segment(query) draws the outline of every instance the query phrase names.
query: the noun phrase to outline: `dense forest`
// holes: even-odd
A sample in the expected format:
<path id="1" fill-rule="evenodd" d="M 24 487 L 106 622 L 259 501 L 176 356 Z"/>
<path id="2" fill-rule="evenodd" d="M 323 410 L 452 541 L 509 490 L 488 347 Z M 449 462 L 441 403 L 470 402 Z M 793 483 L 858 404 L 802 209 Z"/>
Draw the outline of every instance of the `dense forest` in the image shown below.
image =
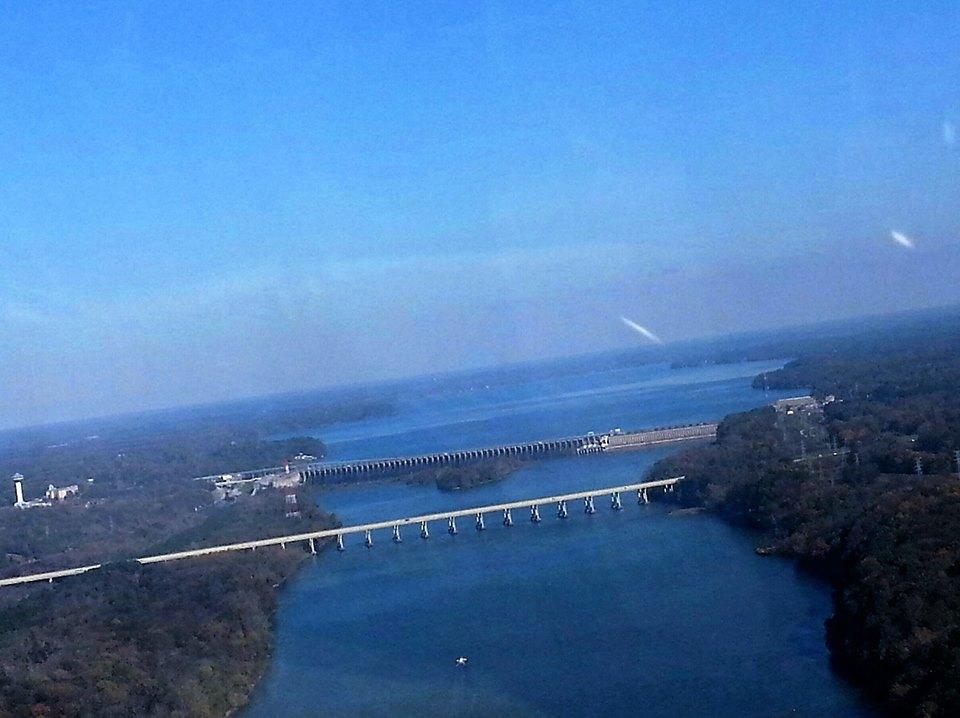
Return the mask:
<path id="1" fill-rule="evenodd" d="M 314 437 L 276 438 L 269 433 L 281 428 L 320 426 L 392 411 L 392 404 L 372 401 L 355 405 L 302 405 L 295 402 L 271 418 L 245 404 L 11 432 L 0 437 L 0 471 L 7 476 L 18 470 L 24 474 L 27 499 L 41 495 L 47 484 L 79 484 L 79 494 L 51 506 L 22 510 L 10 506 L 12 489 L 5 478 L 5 502 L 0 508 L 0 577 L 107 561 L 105 568 L 79 577 L 0 590 L 0 716 L 221 716 L 241 707 L 270 657 L 272 619 L 280 587 L 309 556 L 300 546 L 143 567 L 129 559 L 154 553 L 332 527 L 334 519 L 320 511 L 310 488 L 243 490 L 227 500 L 217 498 L 209 483 L 193 481 L 194 476 L 278 465 L 300 453 L 323 456 L 326 447 Z M 285 494 L 296 492 L 299 514 L 289 516 Z M 226 412 L 218 424 L 215 411 Z"/>
<path id="2" fill-rule="evenodd" d="M 322 457 L 326 448 L 316 438 L 277 438 L 277 433 L 391 412 L 392 403 L 368 397 L 353 406 L 301 406 L 270 418 L 242 404 L 230 408 L 220 424 L 211 410 L 165 415 L 148 420 L 14 432 L 0 437 L 0 472 L 27 474 L 27 497 L 39 495 L 48 484 L 79 483 L 80 495 L 55 506 L 25 511 L 0 506 L 0 576 L 107 560 L 113 564 L 84 576 L 0 593 L 0 715 L 210 716 L 227 714 L 242 705 L 269 658 L 272 618 L 279 589 L 307 557 L 300 546 L 148 568 L 124 560 L 136 555 L 327 527 L 335 521 L 317 509 L 309 487 L 298 487 L 300 516 L 287 518 L 283 492 L 268 491 L 219 502 L 196 476 L 280 463 L 301 452 Z M 876 322 L 815 342 L 808 333 L 717 355 L 716 361 L 733 360 L 741 350 L 751 357 L 796 356 L 784 369 L 757 377 L 755 385 L 813 391 L 824 402 L 821 408 L 788 413 L 767 407 L 725 418 L 715 441 L 666 458 L 653 468 L 653 478 L 681 473 L 688 477 L 669 498 L 686 507 L 706 507 L 762 532 L 760 552 L 791 556 L 835 583 L 835 612 L 825 632 L 837 664 L 897 715 L 928 716 L 960 715 L 960 485 L 954 452 L 960 449 L 960 397 L 952 390 L 960 381 L 960 314 L 929 318 Z M 445 490 L 465 489 L 504 477 L 519 467 L 514 461 L 416 473 L 405 480 L 432 483 Z"/>
<path id="3" fill-rule="evenodd" d="M 86 446 L 69 454 L 42 450 L 27 461 L 0 460 L 0 466 L 7 477 L 17 469 L 28 475 L 24 490 L 28 498 L 41 495 L 47 484 L 79 484 L 80 494 L 54 506 L 23 511 L 11 507 L 12 487 L 4 480 L 7 498 L 0 510 L 0 577 L 21 566 L 35 572 L 133 555 L 148 544 L 205 521 L 214 504 L 209 484 L 192 481 L 192 477 L 205 471 L 228 471 L 242 467 L 275 465 L 301 451 L 322 453 L 325 447 L 319 440 L 307 438 L 272 441 L 253 439 L 222 442 L 221 438 L 198 435 L 190 437 L 158 437 L 131 442 L 121 455 L 106 445 Z"/>
<path id="4" fill-rule="evenodd" d="M 404 477 L 405 483 L 418 485 L 433 484 L 441 491 L 454 491 L 470 489 L 507 478 L 524 466 L 524 462 L 514 457 L 501 457 L 460 466 L 446 466 L 426 468 L 409 474 Z"/>
<path id="5" fill-rule="evenodd" d="M 325 443 L 309 436 L 275 437 L 270 433 L 280 428 L 304 430 L 393 412 L 392 402 L 359 396 L 356 404 L 342 404 L 308 394 L 301 397 L 266 399 L 261 404 L 246 402 L 18 430 L 0 435 L 0 577 L 139 555 L 145 547 L 207 521 L 215 500 L 208 484 L 191 480 L 195 477 L 284 464 L 301 453 L 320 458 L 326 455 Z M 79 485 L 79 495 L 49 507 L 22 511 L 12 508 L 13 488 L 9 478 L 15 471 L 23 474 L 26 499 L 40 498 L 48 485 Z"/>
<path id="6" fill-rule="evenodd" d="M 819 410 L 788 415 L 768 407 L 728 417 L 721 424 L 716 443 L 688 450 L 660 461 L 651 474 L 656 477 L 685 473 L 688 479 L 669 497 L 687 507 L 705 506 L 763 532 L 762 552 L 792 556 L 835 583 L 835 612 L 827 627 L 827 638 L 837 666 L 864 687 L 895 715 L 946 716 L 960 715 L 960 490 L 955 451 L 960 450 L 960 338 L 955 322 L 938 322 L 895 333 L 869 333 L 802 356 L 779 371 L 757 378 L 757 385 L 812 390 L 820 399 L 837 396 Z M 813 439 L 812 424 L 819 424 L 823 440 Z"/>
<path id="7" fill-rule="evenodd" d="M 286 547 L 145 567 L 133 562 L 119 562 L 92 573 L 33 589 L 18 599 L 0 603 L 0 716 L 221 716 L 240 707 L 269 660 L 273 618 L 279 588 L 309 556 L 301 547 Z M 316 501 L 304 492 L 300 497 L 301 516 L 287 519 L 282 494 L 266 492 L 214 512 L 204 522 L 149 548 L 148 552 L 230 541 L 244 537 L 330 528 L 333 520 L 313 507 Z"/>

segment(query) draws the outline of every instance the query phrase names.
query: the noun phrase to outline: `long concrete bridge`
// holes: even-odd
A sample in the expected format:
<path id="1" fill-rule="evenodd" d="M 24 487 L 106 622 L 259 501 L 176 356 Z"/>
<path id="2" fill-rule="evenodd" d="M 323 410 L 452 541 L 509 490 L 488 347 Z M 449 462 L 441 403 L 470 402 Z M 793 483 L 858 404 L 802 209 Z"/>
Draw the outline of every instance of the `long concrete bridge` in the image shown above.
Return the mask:
<path id="1" fill-rule="evenodd" d="M 623 495 L 635 493 L 638 503 L 649 503 L 649 491 L 673 492 L 675 484 L 686 477 L 679 477 L 584 491 L 407 517 L 378 522 L 222 545 L 142 557 L 135 559 L 141 565 L 169 562 L 230 552 L 254 550 L 258 548 L 303 544 L 312 553 L 316 553 L 318 540 L 335 539 L 338 550 L 345 550 L 345 537 L 363 534 L 363 543 L 369 548 L 373 546 L 374 531 L 390 530 L 393 542 L 400 543 L 403 539 L 403 527 L 415 526 L 421 539 L 430 538 L 430 523 L 442 522 L 447 532 L 455 535 L 458 531 L 457 519 L 469 517 L 478 531 L 486 530 L 486 516 L 494 515 L 500 517 L 504 526 L 512 526 L 514 510 L 529 510 L 529 519 L 533 524 L 542 521 L 541 508 L 555 506 L 557 518 L 562 519 L 569 517 L 569 502 L 583 501 L 583 512 L 590 515 L 596 512 L 595 500 L 609 497 L 610 510 L 621 510 Z M 102 568 L 104 564 L 94 564 L 86 566 L 15 577 L 0 580 L 0 587 L 47 581 L 79 575 Z"/>
<path id="2" fill-rule="evenodd" d="M 698 423 L 693 424 L 653 428 L 630 432 L 613 431 L 601 434 L 591 434 L 541 441 L 502 445 L 492 447 L 400 457 L 368 459 L 338 462 L 318 462 L 237 472 L 227 475 L 215 475 L 196 478 L 221 483 L 239 483 L 273 475 L 296 472 L 303 481 L 334 482 L 394 475 L 418 471 L 427 468 L 464 465 L 502 457 L 513 457 L 525 460 L 532 460 L 562 456 L 640 449 L 661 444 L 716 437 L 717 423 Z"/>

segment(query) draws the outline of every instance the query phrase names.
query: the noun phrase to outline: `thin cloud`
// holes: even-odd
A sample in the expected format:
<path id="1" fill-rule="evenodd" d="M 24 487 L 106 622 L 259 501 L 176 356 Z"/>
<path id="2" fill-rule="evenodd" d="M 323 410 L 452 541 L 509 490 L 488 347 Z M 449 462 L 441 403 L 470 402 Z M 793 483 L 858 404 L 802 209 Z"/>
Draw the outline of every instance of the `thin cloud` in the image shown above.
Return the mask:
<path id="1" fill-rule="evenodd" d="M 661 345 L 665 343 L 654 333 L 648 329 L 621 315 L 621 319 L 624 324 L 655 344 Z"/>
<path id="2" fill-rule="evenodd" d="M 893 241 L 899 245 L 911 249 L 915 248 L 915 242 L 909 237 L 898 231 L 892 230 L 890 234 Z"/>
<path id="3" fill-rule="evenodd" d="M 957 136 L 956 128 L 952 122 L 948 121 L 944 121 L 942 127 L 942 135 L 943 141 L 946 145 L 951 147 L 956 144 Z"/>

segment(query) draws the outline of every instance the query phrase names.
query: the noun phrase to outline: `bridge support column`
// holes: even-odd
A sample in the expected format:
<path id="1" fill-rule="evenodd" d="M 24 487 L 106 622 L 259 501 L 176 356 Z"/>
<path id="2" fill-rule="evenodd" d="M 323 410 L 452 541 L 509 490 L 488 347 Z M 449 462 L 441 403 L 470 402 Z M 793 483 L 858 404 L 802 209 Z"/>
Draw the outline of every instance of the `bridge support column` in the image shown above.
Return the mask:
<path id="1" fill-rule="evenodd" d="M 313 538 L 310 538 L 308 541 L 310 552 L 312 555 L 316 555 L 316 549 L 315 542 Z"/>
<path id="2" fill-rule="evenodd" d="M 615 510 L 620 510 L 622 507 L 620 493 L 618 492 L 613 492 L 611 499 L 611 508 Z"/>
<path id="3" fill-rule="evenodd" d="M 365 539 L 364 543 L 367 548 L 371 548 L 373 546 L 373 542 L 371 530 L 365 530 Z"/>
<path id="4" fill-rule="evenodd" d="M 345 548 L 342 534 L 337 534 L 337 550 L 340 552 L 344 552 Z"/>
<path id="5" fill-rule="evenodd" d="M 530 520 L 534 523 L 540 523 L 541 519 L 539 511 L 539 508 L 537 504 L 533 504 L 531 508 L 531 515 Z"/>
<path id="6" fill-rule="evenodd" d="M 648 494 L 646 489 L 642 489 L 638 491 L 638 503 L 644 504 L 648 504 L 649 502 Z"/>
<path id="7" fill-rule="evenodd" d="M 393 540 L 396 544 L 402 542 L 402 538 L 399 525 L 394 525 L 393 530 Z"/>
<path id="8" fill-rule="evenodd" d="M 457 532 L 456 518 L 451 516 L 448 520 L 448 533 L 452 535 L 456 535 L 458 531 Z"/>
<path id="9" fill-rule="evenodd" d="M 565 500 L 558 501 L 558 507 L 557 514 L 558 518 L 564 519 L 568 517 L 567 505 Z"/>
<path id="10" fill-rule="evenodd" d="M 504 526 L 512 526 L 513 524 L 511 510 L 508 508 L 504 510 L 503 523 Z"/>
<path id="11" fill-rule="evenodd" d="M 596 510 L 594 504 L 593 496 L 589 496 L 584 499 L 584 512 L 590 515 L 594 514 Z"/>
<path id="12" fill-rule="evenodd" d="M 426 521 L 422 521 L 420 525 L 420 535 L 422 539 L 429 539 L 429 532 L 428 527 Z"/>
<path id="13" fill-rule="evenodd" d="M 476 516 L 476 530 L 481 531 L 485 530 L 484 518 L 482 513 L 478 513 Z"/>

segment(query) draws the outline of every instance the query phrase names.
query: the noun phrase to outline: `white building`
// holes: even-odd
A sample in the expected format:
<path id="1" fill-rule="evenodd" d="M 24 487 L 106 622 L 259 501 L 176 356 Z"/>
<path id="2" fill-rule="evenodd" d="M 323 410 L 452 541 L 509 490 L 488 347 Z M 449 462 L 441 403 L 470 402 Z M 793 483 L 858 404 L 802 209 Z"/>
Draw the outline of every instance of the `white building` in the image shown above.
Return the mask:
<path id="1" fill-rule="evenodd" d="M 805 410 L 816 410 L 820 408 L 820 405 L 814 397 L 807 395 L 801 396 L 791 397 L 778 400 L 774 403 L 774 408 L 779 412 L 791 414 L 796 411 Z"/>
<path id="2" fill-rule="evenodd" d="M 51 500 L 62 501 L 70 496 L 78 493 L 79 488 L 76 484 L 60 488 L 50 484 L 45 494 L 46 498 Z"/>
<path id="3" fill-rule="evenodd" d="M 269 487 L 278 488 L 290 488 L 298 486 L 302 483 L 299 473 L 294 473 L 271 474 L 261 477 L 257 480 L 260 485 L 265 488 Z"/>
<path id="4" fill-rule="evenodd" d="M 12 478 L 14 485 L 15 499 L 14 506 L 21 509 L 26 509 L 35 507 L 50 506 L 51 504 L 40 499 L 36 499 L 28 501 L 24 499 L 22 484 L 24 478 L 22 474 L 16 472 Z"/>
<path id="5" fill-rule="evenodd" d="M 15 499 L 14 506 L 20 506 L 25 503 L 23 493 L 22 483 L 24 478 L 22 474 L 16 472 L 12 477 L 14 484 Z"/>

